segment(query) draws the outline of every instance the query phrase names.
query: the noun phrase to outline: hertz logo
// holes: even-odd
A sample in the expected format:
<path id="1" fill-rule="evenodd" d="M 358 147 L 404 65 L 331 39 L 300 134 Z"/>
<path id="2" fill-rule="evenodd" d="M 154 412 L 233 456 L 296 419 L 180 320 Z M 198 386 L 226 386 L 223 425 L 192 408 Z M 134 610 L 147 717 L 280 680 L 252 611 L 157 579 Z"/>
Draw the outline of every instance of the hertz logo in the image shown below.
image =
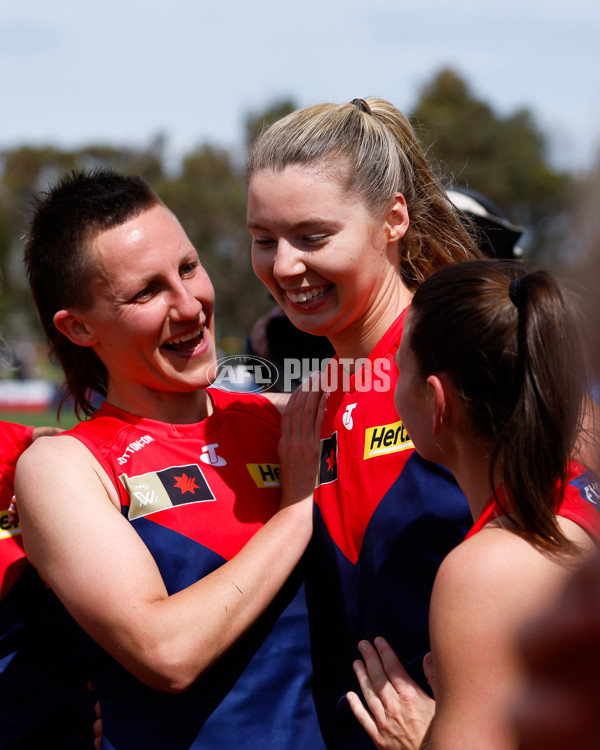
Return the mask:
<path id="1" fill-rule="evenodd" d="M 0 511 L 0 540 L 8 538 L 17 535 L 21 534 L 21 530 L 20 526 L 18 522 L 14 525 L 10 523 L 8 517 L 9 515 L 8 510 Z"/>
<path id="2" fill-rule="evenodd" d="M 398 422 L 366 429 L 365 434 L 365 438 L 364 459 L 414 448 L 413 444 L 401 421 Z"/>
<path id="3" fill-rule="evenodd" d="M 245 464 L 248 470 L 257 487 L 261 488 L 274 487 L 280 487 L 280 482 L 279 475 L 280 469 L 279 465 L 275 464 Z"/>

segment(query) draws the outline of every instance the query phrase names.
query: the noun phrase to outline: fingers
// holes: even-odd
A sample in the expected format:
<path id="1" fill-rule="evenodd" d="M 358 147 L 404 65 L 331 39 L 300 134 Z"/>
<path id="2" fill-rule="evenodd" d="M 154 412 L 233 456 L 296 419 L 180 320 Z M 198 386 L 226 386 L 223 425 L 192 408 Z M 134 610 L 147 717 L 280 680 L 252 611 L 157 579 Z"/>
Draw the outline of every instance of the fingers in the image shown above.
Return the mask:
<path id="1" fill-rule="evenodd" d="M 326 392 L 322 392 L 318 408 L 317 417 L 315 424 L 315 439 L 320 441 L 322 426 L 326 409 L 327 399 L 329 394 Z"/>
<path id="2" fill-rule="evenodd" d="M 309 383 L 309 387 L 304 389 L 304 384 L 293 392 L 282 416 L 282 434 L 291 438 L 300 436 L 305 440 L 315 441 L 316 421 L 320 419 L 319 428 L 322 421 L 322 416 L 320 412 L 320 405 L 322 393 L 315 378 L 312 377 L 304 383 Z M 320 437 L 320 428 L 319 433 L 316 437 Z"/>
<path id="3" fill-rule="evenodd" d="M 435 697 L 436 693 L 436 686 L 435 671 L 433 657 L 432 653 L 428 652 L 423 659 L 423 669 L 428 683 Z"/>
<path id="4" fill-rule="evenodd" d="M 370 678 L 378 693 L 384 691 L 389 682 L 402 701 L 413 701 L 419 692 L 423 692 L 407 673 L 389 643 L 383 637 L 377 637 L 374 641 L 375 649 L 367 641 L 363 641 L 358 645 L 365 660 L 365 664 Z"/>
<path id="5" fill-rule="evenodd" d="M 95 714 L 98 718 L 93 724 L 94 740 L 94 747 L 99 750 L 101 745 L 103 730 L 100 705 L 99 701 L 96 701 L 94 708 Z"/>
<path id="6" fill-rule="evenodd" d="M 292 458 L 296 459 L 304 457 L 308 461 L 317 461 L 320 445 L 320 436 L 325 406 L 325 396 L 319 387 L 318 378 L 314 377 L 317 373 L 310 378 L 310 388 L 305 390 L 300 386 L 291 396 L 285 409 L 282 419 L 282 435 L 280 443 L 280 453 L 292 453 Z"/>
<path id="7" fill-rule="evenodd" d="M 369 680 L 376 692 L 381 692 L 389 681 L 388 676 L 386 672 L 379 653 L 369 641 L 361 641 L 358 646 L 360 652 L 364 660 L 364 666 L 368 675 Z"/>
<path id="8" fill-rule="evenodd" d="M 361 703 L 355 694 L 349 693 L 347 697 L 351 708 L 357 719 L 380 750 L 416 750 L 420 748 L 432 720 L 435 704 L 412 680 L 402 666 L 393 650 L 384 638 L 375 638 L 375 647 L 367 641 L 361 641 L 358 646 L 365 662 L 358 660 L 354 662 L 353 667 L 369 711 Z"/>
<path id="9" fill-rule="evenodd" d="M 279 445 L 280 471 L 282 494 L 282 507 L 291 503 L 310 498 L 312 501 L 320 455 L 320 435 L 326 399 L 318 386 L 318 381 L 313 376 L 310 388 L 304 389 L 300 386 L 291 396 L 282 418 L 282 431 Z"/>
<path id="10" fill-rule="evenodd" d="M 55 426 L 40 426 L 34 428 L 32 435 L 32 440 L 35 440 L 40 437 L 48 436 L 52 436 L 60 433 L 64 431 L 63 429 Z"/>
<path id="11" fill-rule="evenodd" d="M 367 641 L 361 641 L 358 646 L 364 661 L 357 660 L 353 665 L 361 690 L 369 708 L 379 726 L 384 725 L 391 709 L 398 701 L 403 699 L 390 680 L 386 671 L 379 652 Z"/>
<path id="12" fill-rule="evenodd" d="M 357 694 L 353 692 L 348 692 L 346 695 L 347 700 L 354 715 L 360 724 L 375 744 L 377 744 L 380 736 L 378 727 L 373 717 L 365 707 Z"/>
<path id="13" fill-rule="evenodd" d="M 416 694 L 420 689 L 416 683 L 410 677 L 397 657 L 396 654 L 388 642 L 382 637 L 377 637 L 374 642 L 381 660 L 382 666 L 387 677 L 393 685 L 396 691 L 403 700 L 410 700 L 414 698 Z"/>
<path id="14" fill-rule="evenodd" d="M 8 507 L 8 523 L 13 526 L 17 526 L 19 522 L 19 518 L 15 495 L 13 496 L 10 503 Z"/>

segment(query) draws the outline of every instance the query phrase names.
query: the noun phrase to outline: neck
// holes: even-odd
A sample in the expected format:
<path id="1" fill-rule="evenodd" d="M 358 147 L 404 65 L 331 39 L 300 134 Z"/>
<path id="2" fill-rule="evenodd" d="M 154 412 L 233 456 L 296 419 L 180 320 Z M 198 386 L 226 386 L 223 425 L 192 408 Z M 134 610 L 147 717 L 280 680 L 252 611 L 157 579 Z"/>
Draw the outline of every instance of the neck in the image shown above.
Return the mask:
<path id="1" fill-rule="evenodd" d="M 112 405 L 134 415 L 167 423 L 176 424 L 185 424 L 198 422 L 209 416 L 213 411 L 212 402 L 206 390 L 202 389 L 188 392 L 173 392 L 151 391 L 138 386 L 131 388 L 121 388 L 109 383 L 106 401 Z"/>
<path id="2" fill-rule="evenodd" d="M 352 327 L 329 336 L 332 345 L 340 358 L 347 358 L 356 359 L 368 357 L 378 342 L 401 313 L 410 303 L 412 299 L 412 293 L 406 288 L 395 270 L 393 276 L 384 281 L 377 298 L 369 307 L 364 316 L 358 319 Z"/>
<path id="3" fill-rule="evenodd" d="M 480 516 L 493 490 L 489 480 L 490 458 L 490 448 L 484 441 L 478 442 L 474 440 L 458 440 L 450 457 L 442 462 L 451 471 L 467 499 L 474 521 Z"/>

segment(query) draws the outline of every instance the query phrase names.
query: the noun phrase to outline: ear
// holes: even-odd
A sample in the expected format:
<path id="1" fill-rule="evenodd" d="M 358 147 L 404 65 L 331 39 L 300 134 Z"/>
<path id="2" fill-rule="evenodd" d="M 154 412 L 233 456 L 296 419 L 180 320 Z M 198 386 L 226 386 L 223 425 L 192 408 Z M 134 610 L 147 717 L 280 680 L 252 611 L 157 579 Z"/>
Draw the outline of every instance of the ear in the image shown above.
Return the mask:
<path id="1" fill-rule="evenodd" d="M 432 375 L 427 378 L 428 393 L 431 407 L 433 433 L 438 436 L 442 429 L 445 420 L 447 421 L 450 415 L 448 387 L 446 381 L 435 375 Z"/>
<path id="2" fill-rule="evenodd" d="M 405 235 L 410 223 L 405 197 L 400 193 L 396 193 L 392 204 L 386 215 L 386 225 L 388 236 L 390 242 L 395 242 L 399 240 Z"/>
<path id="3" fill-rule="evenodd" d="M 87 347 L 92 347 L 98 342 L 98 338 L 85 321 L 76 311 L 70 310 L 60 310 L 54 316 L 53 321 L 56 329 L 72 342 L 77 345 Z"/>

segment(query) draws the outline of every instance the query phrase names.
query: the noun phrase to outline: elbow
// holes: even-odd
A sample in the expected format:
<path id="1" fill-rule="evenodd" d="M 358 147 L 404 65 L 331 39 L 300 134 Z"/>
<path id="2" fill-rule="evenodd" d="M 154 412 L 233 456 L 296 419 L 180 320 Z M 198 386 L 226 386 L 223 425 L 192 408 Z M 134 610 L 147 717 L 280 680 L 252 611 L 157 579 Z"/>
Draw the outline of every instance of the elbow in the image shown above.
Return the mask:
<path id="1" fill-rule="evenodd" d="M 186 680 L 177 675 L 161 675 L 147 685 L 155 690 L 175 695 L 183 694 L 193 684 L 193 680 Z"/>
<path id="2" fill-rule="evenodd" d="M 147 686 L 159 691 L 174 694 L 180 694 L 189 689 L 204 671 L 205 665 L 194 665 L 190 663 L 190 655 L 189 651 L 180 652 L 174 645 L 168 644 L 158 644 L 144 655 L 142 668 L 136 676 Z"/>

